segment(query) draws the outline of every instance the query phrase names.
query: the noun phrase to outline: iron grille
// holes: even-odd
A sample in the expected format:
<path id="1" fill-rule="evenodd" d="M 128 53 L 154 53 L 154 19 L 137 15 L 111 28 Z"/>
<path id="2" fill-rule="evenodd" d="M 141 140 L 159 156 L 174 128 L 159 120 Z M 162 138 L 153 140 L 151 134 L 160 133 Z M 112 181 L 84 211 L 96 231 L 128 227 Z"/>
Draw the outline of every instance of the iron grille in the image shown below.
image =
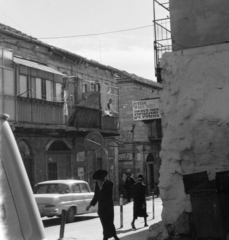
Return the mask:
<path id="1" fill-rule="evenodd" d="M 169 2 L 165 2 L 162 0 L 156 1 L 158 0 L 153 0 L 153 4 L 154 18 L 153 22 L 154 24 L 154 55 L 155 73 L 158 82 L 161 82 L 160 71 L 160 60 L 163 54 L 163 53 L 172 51 L 172 47 L 171 36 L 170 25 L 169 6 Z M 167 16 L 164 18 L 159 18 L 163 15 Z"/>

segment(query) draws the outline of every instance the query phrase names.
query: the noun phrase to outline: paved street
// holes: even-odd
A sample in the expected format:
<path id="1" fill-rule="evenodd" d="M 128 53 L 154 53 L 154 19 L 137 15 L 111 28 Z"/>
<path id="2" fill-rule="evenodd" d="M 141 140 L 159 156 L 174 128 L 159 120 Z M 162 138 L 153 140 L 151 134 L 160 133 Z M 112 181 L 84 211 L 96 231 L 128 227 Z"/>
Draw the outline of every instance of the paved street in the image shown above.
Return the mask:
<path id="1" fill-rule="evenodd" d="M 75 217 L 74 223 L 70 223 L 65 225 L 64 240 L 103 240 L 102 229 L 97 213 L 93 213 Z M 138 240 L 145 239 L 148 232 L 148 227 L 144 227 L 144 218 L 138 218 L 135 223 L 137 230 L 132 230 L 130 224 L 132 220 L 133 212 L 133 202 L 123 205 L 123 213 L 124 211 L 123 220 L 123 228 L 120 228 L 120 206 L 116 205 L 115 208 L 115 224 L 119 238 L 123 240 Z M 47 218 L 43 220 L 47 240 L 55 240 L 59 239 L 60 229 L 60 218 L 55 218 L 49 219 Z M 162 206 L 161 199 L 157 198 L 155 200 L 155 219 L 152 219 L 152 214 L 153 210 L 152 203 L 152 199 L 148 199 L 147 202 L 148 224 L 149 226 L 161 220 L 161 216 Z"/>

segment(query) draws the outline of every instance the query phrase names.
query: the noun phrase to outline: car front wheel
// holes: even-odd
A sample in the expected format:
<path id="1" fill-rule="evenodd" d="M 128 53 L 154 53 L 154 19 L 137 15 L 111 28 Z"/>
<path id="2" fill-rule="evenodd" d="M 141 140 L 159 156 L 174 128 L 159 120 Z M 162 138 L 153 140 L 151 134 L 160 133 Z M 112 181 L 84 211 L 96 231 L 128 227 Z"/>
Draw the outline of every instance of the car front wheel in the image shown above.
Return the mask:
<path id="1" fill-rule="evenodd" d="M 73 222 L 74 221 L 75 211 L 73 207 L 72 207 L 68 209 L 66 217 L 66 222 L 69 223 Z"/>

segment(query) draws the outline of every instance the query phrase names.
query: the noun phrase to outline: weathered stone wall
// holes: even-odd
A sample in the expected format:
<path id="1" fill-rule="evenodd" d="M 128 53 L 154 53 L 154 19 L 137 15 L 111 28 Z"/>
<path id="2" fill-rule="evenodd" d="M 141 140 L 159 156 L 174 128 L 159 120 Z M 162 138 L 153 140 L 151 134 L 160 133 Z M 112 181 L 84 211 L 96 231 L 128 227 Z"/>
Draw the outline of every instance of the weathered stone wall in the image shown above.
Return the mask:
<path id="1" fill-rule="evenodd" d="M 140 82 L 131 82 L 133 81 L 127 82 L 121 82 L 121 80 L 118 84 L 119 88 L 119 111 L 122 116 L 120 120 L 120 138 L 122 141 L 131 142 L 133 139 L 132 132 L 131 134 L 132 126 L 133 122 L 134 124 L 133 118 L 132 101 L 137 101 L 148 98 L 158 97 L 159 95 L 160 89 L 156 89 L 153 84 L 153 80 L 151 84 L 146 85 Z M 135 128 L 134 139 L 136 141 L 148 141 L 149 131 L 149 127 L 141 121 L 137 121 L 135 122 L 136 126 Z"/>
<path id="2" fill-rule="evenodd" d="M 228 25 L 229 21 L 229 0 L 191 0 L 170 0 L 170 7 L 171 29 L 173 44 L 173 51 L 177 50 L 186 49 L 192 47 L 204 46 L 212 44 L 223 43 L 228 41 L 229 37 Z"/>
<path id="3" fill-rule="evenodd" d="M 69 106 L 75 105 L 77 103 L 82 99 L 82 84 L 97 81 L 103 86 L 116 86 L 116 78 L 109 68 L 111 68 L 106 66 L 71 53 L 63 49 L 57 48 L 47 44 L 34 40 L 30 40 L 30 38 L 24 39 L 21 37 L 16 37 L 11 34 L 5 34 L 1 32 L 3 40 L 1 42 L 1 47 L 13 50 L 14 56 L 19 56 L 23 58 L 27 58 L 32 61 L 37 61 L 55 69 L 61 72 L 65 72 L 69 76 L 78 76 L 78 78 L 69 78 L 68 83 L 74 83 L 74 89 L 69 88 L 68 90 L 74 95 L 74 102 L 69 102 Z M 74 146 L 70 149 L 68 158 L 60 157 L 58 161 L 59 170 L 58 177 L 67 178 L 71 177 L 77 179 L 78 177 L 78 167 L 85 167 L 85 180 L 92 182 L 90 177 L 94 168 L 94 156 L 87 152 L 85 161 L 79 162 L 76 161 L 76 152 L 86 151 L 84 146 L 83 139 L 77 136 L 76 138 L 68 139 L 69 142 L 75 142 Z M 47 180 L 48 173 L 47 160 L 47 151 L 45 149 L 45 144 L 52 138 L 40 137 L 39 134 L 32 137 L 23 133 L 24 139 L 28 144 L 28 145 L 31 150 L 31 160 L 33 164 L 32 168 L 33 180 L 33 184 L 42 181 Z M 104 168 L 107 167 L 107 155 L 104 153 L 102 157 L 104 162 Z M 14 132 L 17 139 L 21 136 L 21 133 Z M 69 108 L 69 118 L 74 109 Z M 110 145 L 113 146 L 117 143 L 110 141 Z M 117 161 L 117 156 L 112 156 L 111 157 Z M 107 144 L 105 149 L 109 149 L 108 144 Z M 3 105 L 0 103 L 0 111 Z M 66 171 L 71 168 L 71 172 Z M 33 48 L 37 46 L 36 51 Z M 13 124 L 10 118 L 9 122 Z M 12 32 L 16 33 L 16 29 Z M 116 151 L 115 155 L 119 155 Z"/>
<path id="4" fill-rule="evenodd" d="M 26 58 L 32 61 L 36 61 L 43 64 L 46 64 L 50 67 L 68 75 L 69 76 L 78 76 L 78 79 L 73 78 L 69 78 L 69 82 L 76 82 L 74 91 L 70 89 L 74 96 L 75 104 L 82 100 L 82 87 L 83 83 L 90 83 L 87 81 L 98 81 L 102 85 L 107 84 L 110 86 L 116 86 L 116 78 L 109 69 L 110 68 L 103 65 L 99 66 L 98 62 L 90 60 L 60 48 L 57 48 L 48 44 L 34 40 L 35 41 L 26 40 L 22 38 L 18 38 L 18 39 L 14 36 L 8 35 L 4 35 L 4 33 L 1 33 L 4 39 L 1 43 L 1 47 L 11 49 L 13 52 L 14 56 L 19 56 L 23 58 Z M 38 47 L 36 51 L 34 51 L 34 47 Z"/>
<path id="5" fill-rule="evenodd" d="M 161 107 L 163 114 L 162 125 L 163 123 L 163 132 L 162 149 L 160 155 L 162 160 L 162 164 L 160 170 L 160 181 L 159 186 L 164 208 L 163 207 L 162 218 L 164 224 L 175 224 L 183 213 L 192 212 L 189 196 L 185 194 L 182 176 L 188 174 L 204 171 L 207 171 L 210 180 L 215 178 L 215 172 L 229 170 L 229 82 L 229 44 L 222 44 L 168 53 L 164 54 L 161 61 L 163 84 L 163 89 L 161 93 Z M 185 226 L 177 231 L 184 231 Z"/>
<path id="6" fill-rule="evenodd" d="M 152 81 L 142 79 L 137 81 L 129 79 L 130 80 L 122 80 L 118 82 L 119 92 L 119 102 L 120 124 L 120 136 L 116 137 L 124 144 L 120 144 L 119 153 L 119 173 L 120 193 L 124 194 L 125 198 L 124 184 L 126 177 L 125 173 L 129 171 L 133 173 L 133 177 L 137 177 L 138 174 L 142 174 L 147 177 L 146 170 L 147 172 L 147 167 L 145 161 L 149 153 L 153 148 L 152 142 L 150 142 L 149 138 L 151 134 L 150 124 L 143 123 L 142 121 L 133 121 L 133 116 L 132 101 L 137 101 L 149 98 L 158 97 L 161 90 L 162 86 Z M 159 160 L 157 163 L 155 160 L 155 180 L 158 176 Z M 149 181 L 146 177 L 145 184 L 150 187 Z M 122 158 L 123 154 L 127 154 L 130 158 Z M 136 142 L 134 147 L 133 142 Z M 133 123 L 135 127 L 133 129 Z M 148 176 L 149 179 L 149 173 Z"/>

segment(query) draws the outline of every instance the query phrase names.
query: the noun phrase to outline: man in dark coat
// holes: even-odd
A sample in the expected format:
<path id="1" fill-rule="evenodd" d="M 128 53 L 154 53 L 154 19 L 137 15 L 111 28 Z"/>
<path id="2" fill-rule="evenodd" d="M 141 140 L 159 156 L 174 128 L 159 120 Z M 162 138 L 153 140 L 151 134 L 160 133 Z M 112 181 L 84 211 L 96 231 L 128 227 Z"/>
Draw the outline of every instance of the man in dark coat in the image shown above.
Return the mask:
<path id="1" fill-rule="evenodd" d="M 116 239 L 114 240 L 119 240 L 119 239 L 116 234 L 116 230 L 113 221 L 114 223 L 114 208 L 112 196 L 113 190 L 113 182 L 110 181 L 106 179 L 106 177 L 108 173 L 106 170 L 99 169 L 93 174 L 92 179 L 96 180 L 95 193 L 93 198 L 89 205 L 86 208 L 88 211 L 91 206 L 95 206 L 98 201 L 98 213 L 103 229 L 103 233 L 104 237 L 103 240 L 109 240 L 107 239 L 113 237 Z"/>
<path id="2" fill-rule="evenodd" d="M 126 191 L 127 202 L 130 202 L 131 200 L 132 191 L 132 187 L 135 183 L 135 181 L 133 177 L 131 177 L 131 173 L 126 173 L 127 178 L 126 176 L 126 178 L 124 187 Z"/>
<path id="3" fill-rule="evenodd" d="M 135 231 L 135 220 L 139 217 L 144 217 L 145 227 L 148 226 L 147 223 L 147 218 L 148 216 L 146 210 L 146 187 L 144 183 L 143 185 L 143 179 L 144 179 L 143 175 L 138 175 L 137 181 L 138 182 L 134 184 L 132 188 L 132 192 L 134 201 L 133 212 L 133 220 L 131 224 L 132 227 Z"/>

